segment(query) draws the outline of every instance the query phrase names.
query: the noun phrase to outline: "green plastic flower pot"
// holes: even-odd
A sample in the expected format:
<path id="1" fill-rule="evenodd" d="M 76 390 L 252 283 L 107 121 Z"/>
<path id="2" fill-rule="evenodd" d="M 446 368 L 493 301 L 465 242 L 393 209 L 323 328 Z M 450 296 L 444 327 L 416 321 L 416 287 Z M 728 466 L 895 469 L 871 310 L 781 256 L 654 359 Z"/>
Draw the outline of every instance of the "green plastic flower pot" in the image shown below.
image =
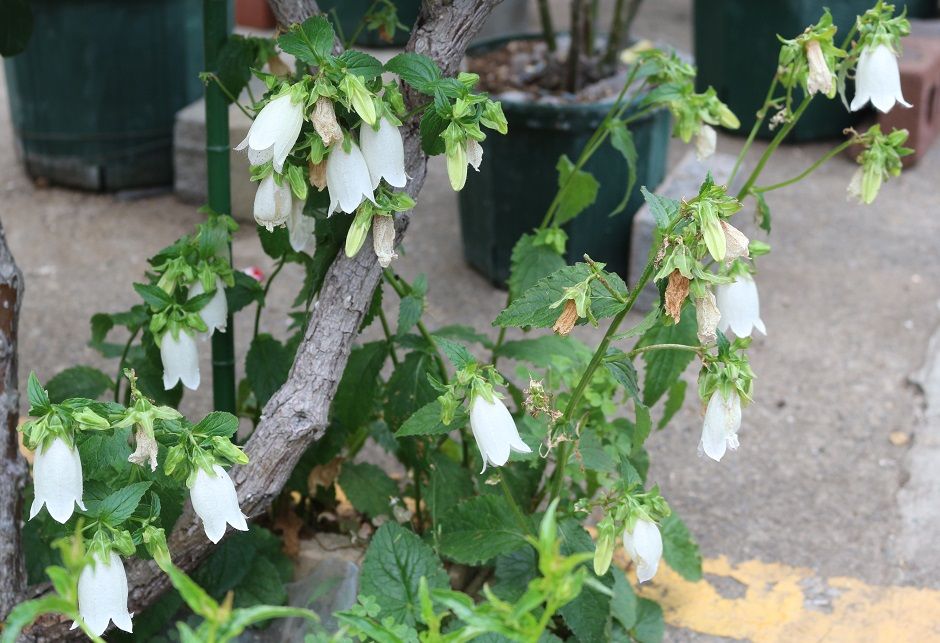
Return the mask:
<path id="1" fill-rule="evenodd" d="M 359 27 L 361 22 L 372 5 L 372 0 L 321 0 L 318 4 L 321 10 L 327 14 L 345 38 L 351 37 Z M 356 44 L 367 47 L 400 47 L 406 44 L 410 36 L 409 28 L 415 24 L 422 0 L 393 0 L 397 10 L 399 22 L 407 26 L 406 30 L 397 28 L 391 42 L 387 42 L 381 39 L 375 31 L 362 30 L 356 40 Z"/>
<path id="2" fill-rule="evenodd" d="M 31 0 L 34 29 L 25 52 L 4 61 L 16 144 L 29 174 L 61 185 L 106 191 L 172 184 L 172 157 L 172 136 L 175 113 L 204 92 L 197 74 L 203 69 L 201 0 Z"/>
<path id="3" fill-rule="evenodd" d="M 484 153 L 479 172 L 469 169 L 465 187 L 459 194 L 459 209 L 465 260 L 497 286 L 503 287 L 509 277 L 511 250 L 521 236 L 539 226 L 557 190 L 557 161 L 562 154 L 575 161 L 612 104 L 548 104 L 502 99 L 509 132 L 505 135 L 489 132 L 483 144 Z M 665 177 L 671 118 L 667 111 L 658 111 L 630 125 L 638 153 L 636 184 L 626 208 L 617 215 L 610 216 L 624 196 L 628 179 L 628 167 L 622 155 L 607 142 L 596 151 L 585 167 L 601 183 L 596 202 L 563 227 L 569 236 L 566 259 L 570 262 L 582 261 L 585 253 L 625 277 L 629 260 L 629 245 L 633 215 L 643 202 L 640 185 L 653 191 Z M 481 54 L 521 37 L 517 36 L 484 41 L 470 49 L 468 55 Z"/>
<path id="4" fill-rule="evenodd" d="M 780 46 L 777 36 L 793 37 L 818 20 L 825 6 L 829 8 L 838 31 L 834 40 L 839 44 L 851 28 L 857 16 L 873 6 L 874 0 L 694 0 L 694 34 L 698 89 L 703 90 L 709 85 L 715 87 L 718 95 L 741 120 L 741 128 L 735 133 L 746 136 L 752 127 L 776 67 Z M 849 113 L 838 96 L 833 101 L 817 96 L 791 133 L 789 140 L 802 141 L 839 137 L 844 129 L 856 123 L 857 114 Z M 894 3 L 899 9 L 906 5 L 909 17 L 931 17 L 937 15 L 937 0 L 898 0 Z M 759 135 L 765 139 L 772 134 L 765 124 Z M 797 101 L 802 100 L 802 92 L 798 89 L 794 91 Z M 850 84 L 847 94 L 850 101 L 853 89 Z"/>

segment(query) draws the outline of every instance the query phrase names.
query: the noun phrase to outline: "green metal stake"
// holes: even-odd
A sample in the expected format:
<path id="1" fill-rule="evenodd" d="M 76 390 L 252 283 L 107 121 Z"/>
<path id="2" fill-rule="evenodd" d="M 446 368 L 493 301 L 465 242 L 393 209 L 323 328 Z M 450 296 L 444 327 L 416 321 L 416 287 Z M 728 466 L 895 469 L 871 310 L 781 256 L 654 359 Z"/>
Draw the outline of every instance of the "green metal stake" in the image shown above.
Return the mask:
<path id="1" fill-rule="evenodd" d="M 229 135 L 228 108 L 224 95 L 217 83 L 209 83 L 206 87 L 205 99 L 206 113 L 206 153 L 207 163 L 208 205 L 214 211 L 227 214 L 231 212 L 230 190 Z M 234 412 L 236 405 L 235 391 L 234 332 L 233 318 L 230 312 L 227 322 L 227 333 L 213 333 L 212 340 L 213 401 L 215 410 Z M 205 70 L 215 71 L 219 52 L 228 38 L 228 0 L 203 0 Z M 231 246 L 228 256 L 231 262 Z"/>

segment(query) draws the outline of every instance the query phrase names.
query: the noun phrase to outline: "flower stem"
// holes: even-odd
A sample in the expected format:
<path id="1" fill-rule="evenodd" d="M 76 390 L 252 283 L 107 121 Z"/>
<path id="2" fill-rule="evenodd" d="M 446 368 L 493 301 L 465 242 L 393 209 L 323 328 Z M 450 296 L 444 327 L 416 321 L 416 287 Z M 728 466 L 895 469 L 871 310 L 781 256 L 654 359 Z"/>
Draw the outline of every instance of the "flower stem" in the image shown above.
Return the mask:
<path id="1" fill-rule="evenodd" d="M 125 344 L 118 366 L 114 389 L 114 402 L 120 402 L 120 389 L 123 376 L 123 371 L 128 353 L 133 342 L 140 332 L 141 328 L 137 328 L 131 335 Z"/>
<path id="2" fill-rule="evenodd" d="M 396 367 L 399 363 L 394 346 L 390 330 L 386 316 L 384 312 L 380 307 L 378 311 L 378 314 L 388 346 L 389 354 L 392 362 Z"/>
<path id="3" fill-rule="evenodd" d="M 790 179 L 764 187 L 759 186 L 755 186 L 752 191 L 762 193 L 782 188 L 798 182 L 810 174 L 832 158 L 857 142 L 855 137 L 852 137 L 832 149 L 807 168 L 801 173 Z"/>
<path id="4" fill-rule="evenodd" d="M 443 384 L 448 384 L 448 378 L 445 363 L 437 346 L 424 323 L 419 319 L 416 324 L 420 334 L 425 341 L 429 344 L 433 351 L 433 355 L 440 372 Z M 403 298 L 409 294 L 411 290 L 410 286 L 403 282 L 393 273 L 386 268 L 383 273 L 387 282 L 392 286 L 399 298 Z"/>
<path id="5" fill-rule="evenodd" d="M 746 155 L 766 117 L 767 112 L 773 100 L 773 94 L 776 88 L 778 81 L 778 77 L 775 73 L 764 101 L 757 113 L 757 117 L 747 138 L 744 145 L 740 151 L 727 184 L 731 185 Z"/>
<path id="6" fill-rule="evenodd" d="M 630 351 L 627 356 L 631 358 L 642 353 L 658 350 L 677 350 L 691 352 L 701 355 L 706 347 L 700 346 L 694 346 L 682 344 L 666 343 L 668 344 L 659 344 L 649 345 L 637 348 Z"/>
<path id="7" fill-rule="evenodd" d="M 284 266 L 285 264 L 285 260 L 281 259 L 270 276 L 264 290 L 264 300 L 266 301 L 269 291 L 273 282 Z M 257 337 L 259 333 L 261 315 L 263 307 L 261 301 L 257 305 L 256 313 L 254 323 L 253 338 Z"/>
<path id="8" fill-rule="evenodd" d="M 349 49 L 353 43 L 355 43 L 358 37 L 359 37 L 366 25 L 366 20 L 378 4 L 380 0 L 374 0 L 367 9 L 360 20 L 355 31 L 353 33 L 348 40 L 345 41 L 343 45 L 344 49 Z"/>
<path id="9" fill-rule="evenodd" d="M 205 77 L 213 81 L 230 102 L 236 105 L 242 112 L 245 116 L 254 121 L 255 116 L 248 112 L 246 109 L 237 99 L 222 83 L 216 74 L 207 71 Z"/>
<path id="10" fill-rule="evenodd" d="M 626 300 L 622 294 L 612 287 L 603 275 L 602 269 L 598 265 L 597 263 L 586 254 L 584 254 L 583 257 L 590 267 L 595 277 L 619 303 L 625 304 Z"/>
<path id="11" fill-rule="evenodd" d="M 504 477 L 501 473 L 499 476 L 499 484 L 506 498 L 513 510 L 515 516 L 522 530 L 528 534 L 535 535 L 534 530 L 519 506 L 512 494 Z"/>

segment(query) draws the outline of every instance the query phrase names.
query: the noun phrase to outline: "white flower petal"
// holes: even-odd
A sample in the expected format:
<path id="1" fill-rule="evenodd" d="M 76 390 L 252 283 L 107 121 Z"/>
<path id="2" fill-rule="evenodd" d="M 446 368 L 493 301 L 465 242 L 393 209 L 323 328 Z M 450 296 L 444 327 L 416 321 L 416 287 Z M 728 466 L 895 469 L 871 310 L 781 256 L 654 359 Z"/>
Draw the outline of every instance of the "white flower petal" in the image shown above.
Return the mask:
<path id="1" fill-rule="evenodd" d="M 65 523 L 72 516 L 76 502 L 81 509 L 85 509 L 82 499 L 83 491 L 82 465 L 77 448 L 70 448 L 62 438 L 55 438 L 46 449 L 38 449 L 35 455 L 33 470 L 34 486 L 34 500 L 31 507 L 30 519 L 36 516 L 44 505 L 51 517 L 58 522 Z"/>
<path id="2" fill-rule="evenodd" d="M 873 47 L 866 47 L 860 54 L 855 76 L 856 92 L 850 106 L 851 111 L 857 111 L 870 101 L 877 109 L 885 113 L 891 110 L 897 102 L 906 107 L 912 106 L 903 97 L 900 82 L 900 75 L 897 56 L 886 44 L 879 44 Z"/>
<path id="3" fill-rule="evenodd" d="M 224 535 L 227 523 L 236 529 L 244 531 L 248 529 L 246 518 L 240 509 L 234 484 L 225 469 L 216 464 L 212 466 L 215 476 L 211 476 L 202 469 L 198 470 L 190 492 L 194 511 L 202 519 L 207 537 L 214 543 L 218 543 Z"/>
<path id="4" fill-rule="evenodd" d="M 78 606 L 82 619 L 92 632 L 99 636 L 107 629 L 109 621 L 113 621 L 117 627 L 127 632 L 132 632 L 131 616 L 127 609 L 128 589 L 126 574 L 120 557 L 112 551 L 108 560 L 104 561 L 96 555 L 94 562 L 88 564 L 83 568 L 78 580 Z"/>
<path id="5" fill-rule="evenodd" d="M 637 565 L 637 578 L 640 583 L 648 581 L 655 576 L 662 556 L 663 547 L 661 534 L 656 524 L 644 519 L 637 519 L 632 533 L 625 531 L 623 535 L 623 541 L 626 552 Z"/>
<path id="6" fill-rule="evenodd" d="M 249 155 L 251 161 L 251 151 L 269 153 L 268 159 L 274 159 L 277 169 L 279 157 L 281 164 L 289 151 L 295 143 L 301 127 L 303 116 L 303 107 L 301 103 L 292 103 L 291 94 L 287 93 L 270 101 L 256 117 L 251 126 L 247 137 L 235 149 L 240 150 L 249 147 Z"/>
<path id="7" fill-rule="evenodd" d="M 315 231 L 316 221 L 313 217 L 305 216 L 303 212 L 305 205 L 305 201 L 294 200 L 290 216 L 287 222 L 290 245 L 295 252 L 309 253 L 315 246 Z"/>
<path id="8" fill-rule="evenodd" d="M 759 295 L 753 278 L 748 275 L 739 275 L 731 284 L 720 284 L 715 288 L 716 300 L 720 315 L 718 327 L 724 333 L 729 327 L 737 337 L 749 337 L 755 327 L 766 335 L 766 329 L 760 317 Z"/>
<path id="9" fill-rule="evenodd" d="M 257 224 L 271 231 L 276 227 L 285 224 L 291 213 L 293 199 L 291 189 L 288 182 L 284 180 L 282 185 L 278 185 L 272 172 L 260 182 L 255 196 L 253 213 Z"/>
<path id="10" fill-rule="evenodd" d="M 226 332 L 228 309 L 224 283 L 220 277 L 216 276 L 216 287 L 214 296 L 209 301 L 199 312 L 201 318 L 208 328 L 207 336 L 212 334 L 216 330 L 222 332 Z M 201 280 L 197 280 L 190 290 L 188 296 L 188 300 L 205 293 Z"/>
<path id="11" fill-rule="evenodd" d="M 350 141 L 350 151 L 347 153 L 341 144 L 332 149 L 327 159 L 326 170 L 327 187 L 330 195 L 329 215 L 336 211 L 352 214 L 365 198 L 374 203 L 372 181 L 367 164 L 359 148 L 355 143 Z"/>
<path id="12" fill-rule="evenodd" d="M 696 156 L 700 162 L 710 157 L 714 154 L 716 148 L 717 136 L 715 129 L 709 125 L 703 123 L 696 137 Z"/>
<path id="13" fill-rule="evenodd" d="M 736 449 L 738 445 L 737 435 L 741 421 L 741 409 L 740 398 L 737 391 L 732 391 L 727 399 L 717 389 L 709 400 L 706 410 L 701 441 L 701 447 L 705 454 L 714 460 L 719 461 L 725 454 L 728 447 Z"/>
<path id="14" fill-rule="evenodd" d="M 475 396 L 471 404 L 470 415 L 471 428 L 484 462 L 484 472 L 488 463 L 494 466 L 504 466 L 508 460 L 511 451 L 528 453 L 532 450 L 520 439 L 514 420 L 502 401 L 496 398 L 491 402 L 480 396 Z"/>
<path id="15" fill-rule="evenodd" d="M 377 131 L 367 125 L 360 126 L 360 137 L 361 151 L 369 170 L 373 189 L 377 188 L 383 178 L 393 187 L 405 187 L 407 178 L 405 172 L 403 143 L 399 129 L 383 117 L 379 122 L 379 127 Z"/>
<path id="16" fill-rule="evenodd" d="M 178 338 L 174 338 L 171 332 L 166 332 L 161 338 L 161 359 L 164 367 L 163 382 L 166 390 L 172 389 L 178 381 L 182 381 L 183 385 L 192 390 L 197 390 L 200 383 L 198 348 L 193 336 L 185 330 L 180 330 Z"/>

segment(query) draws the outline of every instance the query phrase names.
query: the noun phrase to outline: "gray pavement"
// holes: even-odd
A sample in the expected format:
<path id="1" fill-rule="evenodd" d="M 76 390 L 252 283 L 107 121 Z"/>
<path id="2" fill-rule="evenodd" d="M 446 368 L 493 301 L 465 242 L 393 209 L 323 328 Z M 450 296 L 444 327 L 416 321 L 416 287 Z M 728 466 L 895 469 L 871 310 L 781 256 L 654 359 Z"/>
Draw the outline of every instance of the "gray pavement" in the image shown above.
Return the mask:
<path id="1" fill-rule="evenodd" d="M 851 576 L 876 585 L 909 584 L 940 589 L 940 550 L 933 545 L 940 522 L 940 481 L 938 475 L 940 416 L 940 367 L 936 366 L 940 340 L 930 341 L 940 325 L 940 260 L 935 247 L 940 236 L 940 148 L 937 144 L 916 167 L 886 185 L 874 205 L 866 207 L 847 202 L 844 191 L 855 166 L 839 156 L 799 186 L 767 195 L 774 215 L 773 253 L 761 260 L 758 278 L 768 336 L 757 338 L 750 353 L 756 376 L 755 403 L 744 410 L 740 449 L 719 463 L 697 457 L 702 410 L 692 398 L 668 429 L 651 437 L 652 476 L 700 541 L 705 557 L 727 556 L 732 562 L 758 560 L 811 568 L 821 577 Z M 86 347 L 89 315 L 98 310 L 119 311 L 138 301 L 130 282 L 141 275 L 148 255 L 191 229 L 201 216 L 169 195 L 134 200 L 34 186 L 21 170 L 14 155 L 5 90 L 0 83 L 0 214 L 13 251 L 26 277 L 20 348 L 21 381 L 33 369 L 44 379 L 75 362 L 115 368 Z M 406 276 L 430 274 L 429 309 L 430 326 L 460 322 L 487 328 L 506 297 L 462 263 L 455 199 L 438 158 L 433 163 L 397 268 Z M 688 2 L 649 3 L 638 23 L 643 32 L 690 47 Z M 828 149 L 824 143 L 781 148 L 766 176 L 771 182 L 795 175 Z M 276 286 L 261 326 L 279 336 L 286 332 L 285 316 L 301 275 L 288 270 Z M 251 224 L 239 231 L 234 248 L 236 267 L 257 265 L 269 273 L 272 266 L 262 252 Z M 187 398 L 183 410 L 194 415 L 209 409 L 208 386 Z M 239 362 L 244 355 L 251 311 L 236 320 Z M 719 149 L 735 154 L 741 140 L 722 136 Z M 669 638 L 682 641 L 699 635 L 672 630 Z M 738 218 L 745 221 L 753 212 L 749 206 Z M 592 333 L 578 329 L 582 339 L 592 340 Z"/>

